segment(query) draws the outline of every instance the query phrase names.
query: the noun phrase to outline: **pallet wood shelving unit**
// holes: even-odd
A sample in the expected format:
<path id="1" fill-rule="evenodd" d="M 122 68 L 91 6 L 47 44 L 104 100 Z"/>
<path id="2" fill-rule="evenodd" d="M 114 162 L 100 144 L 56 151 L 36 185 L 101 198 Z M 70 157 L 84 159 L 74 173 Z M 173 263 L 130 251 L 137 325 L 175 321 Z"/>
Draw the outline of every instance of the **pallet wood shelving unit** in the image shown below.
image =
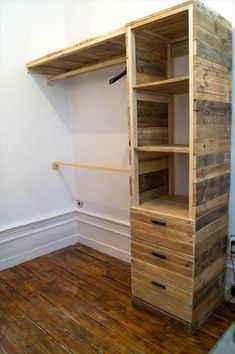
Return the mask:
<path id="1" fill-rule="evenodd" d="M 188 1 L 182 4 L 130 23 L 125 27 L 107 35 L 93 39 L 36 60 L 27 64 L 29 72 L 49 75 L 48 83 L 87 72 L 126 62 L 129 103 L 129 119 L 131 186 L 132 288 L 133 301 L 136 306 L 159 315 L 168 322 L 189 334 L 193 333 L 223 300 L 227 231 L 227 215 L 229 192 L 230 167 L 231 96 L 232 39 L 231 25 L 226 19 L 210 10 L 198 1 Z"/>

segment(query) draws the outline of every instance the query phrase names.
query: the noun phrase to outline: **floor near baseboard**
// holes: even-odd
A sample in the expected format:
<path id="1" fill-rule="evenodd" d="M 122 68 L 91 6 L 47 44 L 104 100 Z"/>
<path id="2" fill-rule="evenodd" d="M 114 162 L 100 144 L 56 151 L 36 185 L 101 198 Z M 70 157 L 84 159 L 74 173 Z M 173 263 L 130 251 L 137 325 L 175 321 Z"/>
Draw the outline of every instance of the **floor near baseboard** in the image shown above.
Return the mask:
<path id="1" fill-rule="evenodd" d="M 170 329 L 166 324 L 143 312 L 133 308 L 131 300 L 130 275 L 130 265 L 121 261 L 84 246 L 77 244 L 25 263 L 10 269 L 0 272 L 0 353 L 35 353 L 77 353 L 81 354 L 104 353 L 150 354 L 159 353 L 207 353 L 229 326 L 234 319 L 234 315 L 225 304 L 220 307 L 193 336 L 189 338 Z"/>

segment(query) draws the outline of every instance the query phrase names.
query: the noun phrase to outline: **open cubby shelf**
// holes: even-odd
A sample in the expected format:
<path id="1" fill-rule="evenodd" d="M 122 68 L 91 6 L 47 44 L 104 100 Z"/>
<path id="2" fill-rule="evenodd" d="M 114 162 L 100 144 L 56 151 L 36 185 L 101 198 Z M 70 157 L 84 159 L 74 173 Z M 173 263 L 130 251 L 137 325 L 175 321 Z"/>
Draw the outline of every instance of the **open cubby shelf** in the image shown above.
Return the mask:
<path id="1" fill-rule="evenodd" d="M 165 215 L 175 216 L 183 219 L 188 218 L 188 196 L 176 195 L 172 194 L 174 195 L 164 195 L 160 197 L 140 204 L 139 208 L 148 211 L 150 211 L 158 213 Z"/>

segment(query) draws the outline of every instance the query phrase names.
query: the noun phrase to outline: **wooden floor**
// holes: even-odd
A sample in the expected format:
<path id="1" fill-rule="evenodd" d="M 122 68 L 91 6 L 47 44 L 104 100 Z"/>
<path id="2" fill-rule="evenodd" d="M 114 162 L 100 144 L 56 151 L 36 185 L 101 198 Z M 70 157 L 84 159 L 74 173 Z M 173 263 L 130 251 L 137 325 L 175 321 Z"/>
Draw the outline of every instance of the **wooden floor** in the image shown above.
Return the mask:
<path id="1" fill-rule="evenodd" d="M 196 333 L 193 337 L 189 338 L 171 330 L 168 325 L 134 308 L 131 301 L 130 278 L 130 265 L 78 244 L 28 262 L 5 271 L 0 272 L 0 352 L 12 354 L 17 353 L 57 353 L 126 353 L 130 354 L 157 353 L 207 353 L 232 322 L 234 315 L 225 304 L 221 306 Z"/>

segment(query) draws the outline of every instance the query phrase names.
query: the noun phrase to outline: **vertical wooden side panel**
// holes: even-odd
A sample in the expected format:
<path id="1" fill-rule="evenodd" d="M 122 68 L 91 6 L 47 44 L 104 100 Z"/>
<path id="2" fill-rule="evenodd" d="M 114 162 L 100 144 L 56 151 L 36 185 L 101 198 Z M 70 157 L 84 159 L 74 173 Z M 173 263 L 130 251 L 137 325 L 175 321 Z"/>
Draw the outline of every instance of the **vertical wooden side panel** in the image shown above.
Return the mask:
<path id="1" fill-rule="evenodd" d="M 194 27 L 194 6 L 190 4 L 188 12 L 189 19 L 188 23 L 189 39 L 189 218 L 195 219 L 195 215 L 193 207 L 193 158 L 194 154 L 193 133 L 193 119 L 194 97 L 194 74 L 195 76 L 194 69 L 194 32 L 193 34 Z"/>
<path id="2" fill-rule="evenodd" d="M 174 102 L 173 97 L 170 97 L 170 100 L 168 104 L 168 144 L 173 146 L 174 142 Z M 175 168 L 174 163 L 174 154 L 169 154 L 168 161 L 169 161 L 168 170 L 168 175 L 169 173 L 168 180 L 168 191 L 169 195 L 170 195 L 174 194 L 175 190 L 174 175 L 175 170 L 173 169 Z M 172 50 L 172 46 L 170 42 L 168 45 L 167 43 L 167 73 L 168 79 L 172 78 L 173 71 Z"/>
<path id="3" fill-rule="evenodd" d="M 229 160 L 230 156 L 231 102 L 231 26 L 218 15 L 207 9 L 200 2 L 196 2 L 194 17 L 194 82 L 193 86 L 194 92 L 193 132 L 194 146 L 193 197 L 194 214 L 196 219 L 195 248 L 194 291 L 193 321 L 200 323 L 205 320 L 223 299 L 224 287 L 224 279 L 226 256 L 227 228 L 227 216 L 230 174 L 230 167 Z"/>
<path id="4" fill-rule="evenodd" d="M 136 84 L 136 63 L 135 40 L 135 32 L 130 29 L 132 28 L 127 27 L 126 41 L 127 53 L 127 80 L 128 86 L 129 114 L 129 151 L 130 155 L 131 177 L 131 206 L 139 206 L 139 189 L 138 156 L 136 151 L 135 153 L 135 146 L 136 148 L 138 143 L 137 120 L 137 105 L 136 94 L 132 87 Z"/>

